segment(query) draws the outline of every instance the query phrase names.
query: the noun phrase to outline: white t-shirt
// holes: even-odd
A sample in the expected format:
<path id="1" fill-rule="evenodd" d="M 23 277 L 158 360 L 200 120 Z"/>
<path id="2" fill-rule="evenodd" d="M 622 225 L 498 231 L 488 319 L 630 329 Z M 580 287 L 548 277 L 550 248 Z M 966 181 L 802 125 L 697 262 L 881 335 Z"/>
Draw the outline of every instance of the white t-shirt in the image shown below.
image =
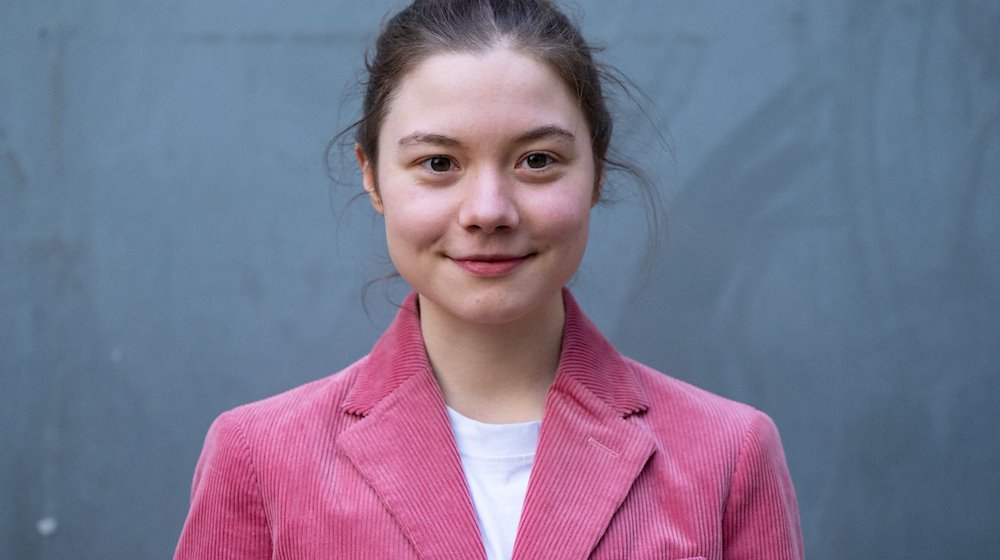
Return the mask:
<path id="1" fill-rule="evenodd" d="M 510 424 L 486 424 L 466 417 L 448 407 L 448 413 L 472 499 L 477 513 L 477 519 L 487 555 L 490 560 L 507 560 L 511 558 L 515 539 L 538 441 L 540 421 Z"/>

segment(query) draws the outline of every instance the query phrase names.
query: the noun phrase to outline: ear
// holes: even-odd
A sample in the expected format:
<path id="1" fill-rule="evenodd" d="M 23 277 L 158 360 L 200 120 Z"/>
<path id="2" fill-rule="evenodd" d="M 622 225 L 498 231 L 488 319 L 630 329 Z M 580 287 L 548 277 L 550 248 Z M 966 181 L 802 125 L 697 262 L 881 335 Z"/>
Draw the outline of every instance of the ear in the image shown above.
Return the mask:
<path id="1" fill-rule="evenodd" d="M 363 187 L 368 194 L 372 205 L 376 212 L 380 214 L 384 214 L 383 204 L 377 188 L 375 172 L 371 162 L 364 153 L 360 145 L 355 143 L 355 153 L 362 173 Z"/>
<path id="2" fill-rule="evenodd" d="M 603 192 L 605 176 L 602 169 L 599 176 L 595 182 L 595 186 L 593 191 L 591 204 L 591 208 L 594 208 L 600 201 L 602 192 Z"/>

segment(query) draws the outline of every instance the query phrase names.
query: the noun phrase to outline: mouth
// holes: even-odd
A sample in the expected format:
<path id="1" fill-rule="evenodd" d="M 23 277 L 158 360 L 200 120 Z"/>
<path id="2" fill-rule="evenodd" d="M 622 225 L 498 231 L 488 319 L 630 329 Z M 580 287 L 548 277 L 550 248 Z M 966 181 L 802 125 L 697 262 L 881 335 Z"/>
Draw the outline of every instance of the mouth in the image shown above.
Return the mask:
<path id="1" fill-rule="evenodd" d="M 484 255 L 470 255 L 458 257 L 450 257 L 452 261 L 465 270 L 475 276 L 484 278 L 504 276 L 513 272 L 534 254 L 520 255 L 490 254 Z"/>

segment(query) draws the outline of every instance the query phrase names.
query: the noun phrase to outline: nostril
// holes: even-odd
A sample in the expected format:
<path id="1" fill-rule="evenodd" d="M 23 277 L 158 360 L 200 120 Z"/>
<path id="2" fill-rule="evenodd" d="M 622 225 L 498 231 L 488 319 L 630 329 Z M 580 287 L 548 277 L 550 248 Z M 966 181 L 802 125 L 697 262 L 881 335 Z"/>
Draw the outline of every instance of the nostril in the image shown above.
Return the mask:
<path id="1" fill-rule="evenodd" d="M 480 186 L 468 194 L 461 207 L 458 216 L 459 222 L 464 228 L 480 230 L 489 233 L 498 230 L 508 230 L 516 227 L 519 221 L 516 205 L 499 186 L 492 185 L 490 186 Z"/>

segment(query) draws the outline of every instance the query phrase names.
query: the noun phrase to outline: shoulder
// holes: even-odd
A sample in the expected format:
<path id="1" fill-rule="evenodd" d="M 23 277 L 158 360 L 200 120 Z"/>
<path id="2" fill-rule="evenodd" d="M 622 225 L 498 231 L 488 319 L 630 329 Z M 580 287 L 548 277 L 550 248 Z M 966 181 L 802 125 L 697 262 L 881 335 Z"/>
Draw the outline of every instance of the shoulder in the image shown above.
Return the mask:
<path id="1" fill-rule="evenodd" d="M 714 456 L 718 468 L 733 473 L 738 462 L 749 452 L 763 454 L 783 463 L 784 459 L 778 430 L 768 415 L 752 406 L 729 399 L 670 376 L 630 359 L 626 358 L 649 400 L 649 408 L 640 419 L 664 448 L 687 451 L 703 460 Z"/>
<path id="2" fill-rule="evenodd" d="M 351 416 L 341 412 L 342 403 L 354 382 L 358 362 L 342 371 L 271 397 L 234 408 L 219 415 L 209 429 L 195 471 L 191 493 L 191 507 L 177 549 L 175 558 L 197 558 L 220 557 L 221 551 L 229 551 L 230 557 L 261 558 L 271 557 L 272 522 L 286 514 L 276 497 L 295 495 L 318 496 L 328 447 L 325 443 L 332 441 Z"/>
<path id="3" fill-rule="evenodd" d="M 670 376 L 630 359 L 624 358 L 650 404 L 645 411 L 633 417 L 633 421 L 644 427 L 653 436 L 657 448 L 650 465 L 650 473 L 674 492 L 674 499 L 690 509 L 714 507 L 714 515 L 719 519 L 727 558 L 754 558 L 799 559 L 804 556 L 797 503 L 777 428 L 769 416 L 753 407 L 710 392 Z"/>
<path id="4" fill-rule="evenodd" d="M 236 480 L 246 485 L 245 491 L 265 500 L 285 491 L 289 479 L 303 483 L 321 480 L 323 467 L 331 460 L 330 450 L 341 434 L 359 418 L 343 411 L 343 404 L 357 377 L 357 367 L 365 358 L 341 371 L 262 400 L 235 407 L 219 415 L 208 430 L 196 469 L 193 490 L 193 498 L 213 488 L 230 488 Z"/>
<path id="5" fill-rule="evenodd" d="M 656 370 L 629 358 L 624 359 L 630 367 L 650 400 L 650 411 L 669 411 L 671 416 L 683 418 L 687 417 L 693 422 L 711 422 L 725 425 L 744 426 L 748 425 L 764 414 L 751 406 L 716 394 Z"/>
<path id="6" fill-rule="evenodd" d="M 210 432 L 237 432 L 245 445 L 249 447 L 280 445 L 282 441 L 288 441 L 291 435 L 302 437 L 320 429 L 328 430 L 341 422 L 344 416 L 342 405 L 356 379 L 358 367 L 366 358 L 355 363 L 338 372 L 266 398 L 239 406 L 222 413 L 214 422 Z"/>

